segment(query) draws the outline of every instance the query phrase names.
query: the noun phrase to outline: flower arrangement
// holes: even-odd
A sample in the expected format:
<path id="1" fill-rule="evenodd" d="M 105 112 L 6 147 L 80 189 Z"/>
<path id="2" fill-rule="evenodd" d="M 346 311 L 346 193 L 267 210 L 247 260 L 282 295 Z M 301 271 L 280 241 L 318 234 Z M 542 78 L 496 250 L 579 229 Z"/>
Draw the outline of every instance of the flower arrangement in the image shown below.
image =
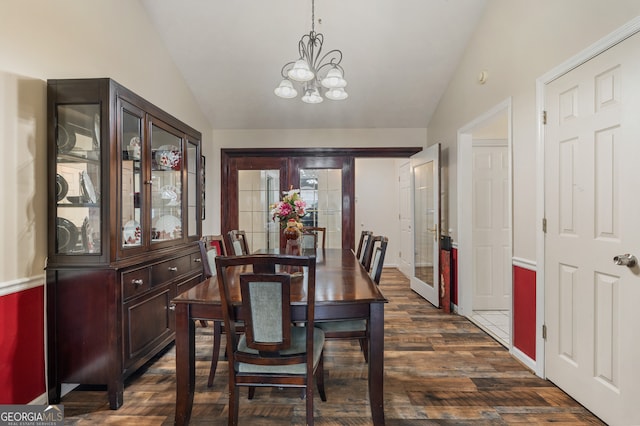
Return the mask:
<path id="1" fill-rule="evenodd" d="M 287 227 L 287 222 L 293 219 L 297 223 L 298 219 L 306 214 L 306 203 L 300 196 L 300 189 L 293 189 L 292 185 L 289 191 L 285 191 L 282 200 L 270 206 L 272 218 L 273 221 L 279 220 L 282 228 Z"/>

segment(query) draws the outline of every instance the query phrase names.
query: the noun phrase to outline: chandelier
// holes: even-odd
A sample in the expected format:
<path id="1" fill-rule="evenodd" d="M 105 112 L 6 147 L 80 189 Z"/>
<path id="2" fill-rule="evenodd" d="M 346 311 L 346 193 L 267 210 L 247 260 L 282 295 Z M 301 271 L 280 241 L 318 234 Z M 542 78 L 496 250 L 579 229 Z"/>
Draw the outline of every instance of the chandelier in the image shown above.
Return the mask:
<path id="1" fill-rule="evenodd" d="M 321 93 L 330 100 L 344 100 L 349 96 L 344 89 L 347 83 L 344 77 L 344 70 L 340 65 L 342 58 L 342 51 L 335 49 L 322 55 L 322 50 L 324 39 L 323 33 L 315 33 L 315 13 L 314 0 L 312 0 L 312 27 L 310 33 L 303 35 L 298 43 L 299 59 L 285 64 L 281 70 L 282 80 L 280 84 L 274 91 L 277 96 L 288 99 L 297 97 L 298 92 L 294 86 L 292 80 L 301 84 L 303 93 L 301 101 L 314 104 L 324 101 Z"/>

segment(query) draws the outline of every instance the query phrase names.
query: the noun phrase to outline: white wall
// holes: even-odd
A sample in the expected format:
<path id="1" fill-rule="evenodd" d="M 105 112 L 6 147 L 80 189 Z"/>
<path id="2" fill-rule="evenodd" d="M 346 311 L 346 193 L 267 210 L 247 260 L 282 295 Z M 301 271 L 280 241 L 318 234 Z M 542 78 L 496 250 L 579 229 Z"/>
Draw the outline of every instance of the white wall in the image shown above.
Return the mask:
<path id="1" fill-rule="evenodd" d="M 156 38 L 155 32 L 139 2 L 131 0 L 1 0 L 0 5 L 0 130 L 3 165 L 0 169 L 2 214 L 0 218 L 2 237 L 0 244 L 0 288 L 41 277 L 47 252 L 46 206 L 46 78 L 110 77 L 203 133 L 203 144 L 212 144 L 211 129 L 165 48 Z"/>
<path id="2" fill-rule="evenodd" d="M 453 228 L 453 238 L 457 239 L 457 155 L 456 138 L 457 130 L 508 98 L 512 97 L 513 114 L 514 202 L 514 256 L 535 261 L 536 251 L 535 234 L 539 227 L 535 220 L 536 166 L 536 142 L 535 79 L 640 14 L 640 0 L 606 0 L 489 0 L 484 14 L 428 127 L 429 145 L 438 142 L 443 144 L 443 158 L 448 206 L 442 206 L 445 217 L 444 229 Z M 477 76 L 483 69 L 488 71 L 488 81 L 483 85 L 478 84 Z"/>
<path id="3" fill-rule="evenodd" d="M 355 217 L 356 223 L 354 227 L 355 233 L 355 242 L 354 247 L 358 246 L 361 230 L 370 230 L 376 235 L 388 236 L 389 240 L 385 257 L 384 267 L 398 266 L 398 255 L 400 248 L 400 233 L 398 205 L 398 160 L 386 158 L 362 158 L 355 161 Z"/>

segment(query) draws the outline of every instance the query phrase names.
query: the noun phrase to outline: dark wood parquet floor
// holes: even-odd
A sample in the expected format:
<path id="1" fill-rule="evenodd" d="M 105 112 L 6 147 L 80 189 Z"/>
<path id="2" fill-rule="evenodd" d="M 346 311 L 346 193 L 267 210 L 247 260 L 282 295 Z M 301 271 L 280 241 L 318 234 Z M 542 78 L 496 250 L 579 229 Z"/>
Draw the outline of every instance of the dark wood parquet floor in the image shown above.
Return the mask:
<path id="1" fill-rule="evenodd" d="M 508 354 L 507 350 L 463 317 L 442 313 L 409 289 L 408 280 L 395 269 L 384 269 L 380 287 L 390 302 L 385 308 L 385 423 L 390 426 L 435 425 L 528 425 L 550 423 L 565 425 L 604 425 L 601 421 L 551 383 L 537 377 Z M 63 397 L 66 425 L 172 425 L 174 418 L 175 390 L 175 349 L 171 347 L 126 382 L 123 407 L 116 411 L 108 410 L 105 391 L 74 390 Z M 316 425 L 371 425 L 367 388 L 367 367 L 356 342 L 329 341 L 325 349 L 325 383 L 328 401 L 322 402 L 316 394 L 315 413 Z M 220 362 L 213 388 L 206 386 L 211 350 L 211 327 L 203 328 L 197 325 L 197 381 L 191 425 L 227 425 L 227 362 Z M 277 389 L 257 389 L 254 401 L 242 396 L 240 404 L 240 425 L 304 425 L 305 406 L 297 390 Z"/>

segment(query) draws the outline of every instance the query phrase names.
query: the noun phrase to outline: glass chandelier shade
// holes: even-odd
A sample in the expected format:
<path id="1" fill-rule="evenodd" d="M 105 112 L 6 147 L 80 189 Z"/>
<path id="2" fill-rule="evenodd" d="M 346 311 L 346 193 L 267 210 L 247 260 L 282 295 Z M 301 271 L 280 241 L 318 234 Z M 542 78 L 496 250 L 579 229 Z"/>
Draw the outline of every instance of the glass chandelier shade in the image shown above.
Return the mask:
<path id="1" fill-rule="evenodd" d="M 306 103 L 319 103 L 323 101 L 322 93 L 329 100 L 344 100 L 349 96 L 344 89 L 347 83 L 344 77 L 344 70 L 341 65 L 342 57 L 342 51 L 335 49 L 322 55 L 324 37 L 322 33 L 316 33 L 314 29 L 315 13 L 314 0 L 312 0 L 312 28 L 309 34 L 304 34 L 298 43 L 299 59 L 285 64 L 281 70 L 282 80 L 280 84 L 274 91 L 277 96 L 288 99 L 296 97 L 298 93 L 292 82 L 304 83 L 301 100 Z"/>
<path id="2" fill-rule="evenodd" d="M 321 84 L 326 88 L 331 89 L 338 88 L 342 88 L 346 87 L 347 83 L 344 79 L 341 70 L 335 67 L 329 70 L 326 76 L 322 79 Z"/>
<path id="3" fill-rule="evenodd" d="M 314 72 L 310 70 L 309 66 L 304 59 L 300 59 L 295 62 L 293 67 L 287 73 L 288 76 L 295 81 L 304 82 L 312 80 L 315 76 Z"/>
<path id="4" fill-rule="evenodd" d="M 328 99 L 333 100 L 343 100 L 347 98 L 348 97 L 348 93 L 343 89 L 345 88 L 333 88 L 326 91 L 325 95 Z"/>
<path id="5" fill-rule="evenodd" d="M 301 99 L 304 103 L 314 104 L 320 103 L 324 100 L 323 99 L 319 92 L 318 88 L 314 86 L 309 86 L 305 88 L 304 94 Z"/>
<path id="6" fill-rule="evenodd" d="M 297 97 L 298 92 L 294 87 L 291 81 L 285 78 L 281 82 L 279 86 L 273 91 L 278 96 L 282 98 L 288 99 Z"/>

